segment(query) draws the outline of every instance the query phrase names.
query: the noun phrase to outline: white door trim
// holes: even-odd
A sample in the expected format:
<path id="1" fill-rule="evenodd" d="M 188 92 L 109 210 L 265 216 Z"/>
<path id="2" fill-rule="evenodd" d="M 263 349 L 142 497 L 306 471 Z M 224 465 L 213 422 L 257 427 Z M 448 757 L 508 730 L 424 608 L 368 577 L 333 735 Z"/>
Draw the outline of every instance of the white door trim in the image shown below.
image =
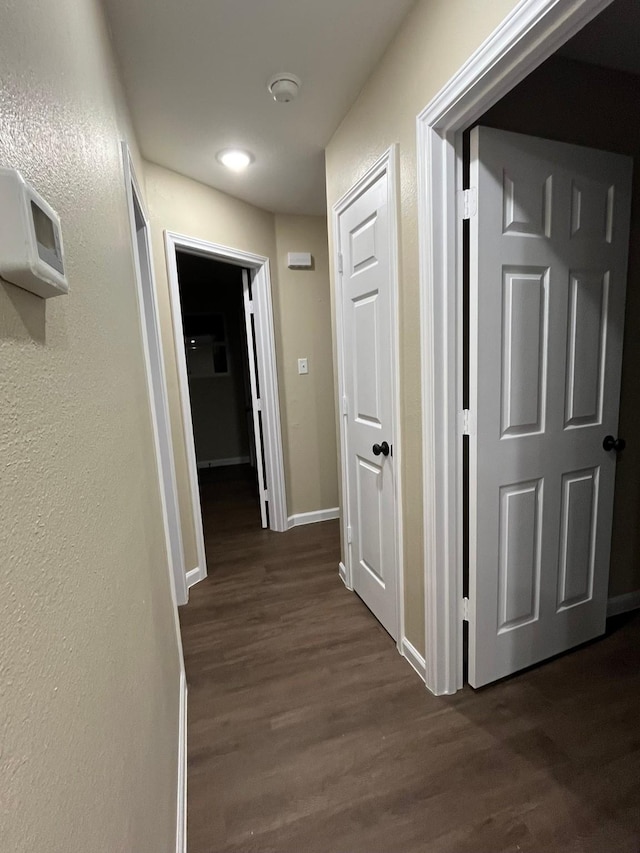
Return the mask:
<path id="1" fill-rule="evenodd" d="M 399 204 L 398 171 L 398 144 L 393 144 L 333 206 L 332 213 L 335 295 L 334 306 L 337 349 L 338 397 L 338 410 L 340 414 L 340 447 L 343 519 L 342 528 L 342 552 L 345 560 L 339 564 L 339 574 L 348 589 L 353 590 L 352 575 L 351 546 L 347 543 L 346 530 L 349 525 L 349 491 L 348 487 L 346 414 L 344 405 L 345 389 L 344 319 L 343 315 L 339 221 L 341 214 L 361 195 L 386 172 L 388 183 L 388 209 L 390 237 L 390 264 L 391 276 L 390 299 L 392 314 L 391 334 L 393 363 L 392 378 L 392 407 L 394 415 L 394 434 L 393 453 L 396 466 L 395 488 L 396 530 L 398 650 L 403 653 L 404 630 L 404 580 L 402 490 L 402 448 L 399 392 L 400 382 L 398 270 L 398 208 Z"/>
<path id="2" fill-rule="evenodd" d="M 463 673 L 462 622 L 462 431 L 460 427 L 462 408 L 462 318 L 461 314 L 462 228 L 457 191 L 462 189 L 461 133 L 608 5 L 613 0 L 522 0 L 417 117 L 417 141 L 423 424 L 423 480 L 424 530 L 426 685 L 436 695 L 453 693 L 462 687 Z"/>
<path id="3" fill-rule="evenodd" d="M 187 715 L 188 689 L 184 670 L 180 677 L 179 711 L 178 732 L 178 757 L 177 780 L 176 827 L 176 853 L 187 853 L 187 766 L 188 762 L 187 739 Z"/>
<path id="4" fill-rule="evenodd" d="M 182 251 L 251 269 L 258 369 L 260 377 L 265 465 L 269 495 L 269 517 L 271 530 L 282 532 L 288 529 L 282 440 L 269 258 L 165 230 L 165 240 L 173 331 L 178 373 L 178 380 L 198 553 L 198 575 L 192 582 L 206 578 L 206 565 L 191 411 L 183 335 L 176 252 Z"/>
<path id="5" fill-rule="evenodd" d="M 185 571 L 184 556 L 168 402 L 168 398 L 157 301 L 149 220 L 133 165 L 128 145 L 122 141 L 123 165 L 140 322 L 157 468 L 172 594 L 176 605 L 187 604 L 188 595 Z M 143 236 L 145 247 L 148 280 L 143 282 L 140 256 L 134 204 L 138 207 L 144 221 Z M 176 614 L 176 632 L 182 658 L 181 638 Z"/>

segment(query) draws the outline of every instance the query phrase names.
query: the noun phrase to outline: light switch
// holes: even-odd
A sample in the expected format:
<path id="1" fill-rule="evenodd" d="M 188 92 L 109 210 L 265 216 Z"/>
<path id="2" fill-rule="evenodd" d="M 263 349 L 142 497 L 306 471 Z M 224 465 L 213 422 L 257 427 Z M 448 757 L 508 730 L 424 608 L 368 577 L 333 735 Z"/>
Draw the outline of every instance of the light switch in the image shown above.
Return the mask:
<path id="1" fill-rule="evenodd" d="M 302 375 L 303 374 L 308 374 L 308 360 L 305 356 L 305 358 L 298 358 L 298 373 Z"/>

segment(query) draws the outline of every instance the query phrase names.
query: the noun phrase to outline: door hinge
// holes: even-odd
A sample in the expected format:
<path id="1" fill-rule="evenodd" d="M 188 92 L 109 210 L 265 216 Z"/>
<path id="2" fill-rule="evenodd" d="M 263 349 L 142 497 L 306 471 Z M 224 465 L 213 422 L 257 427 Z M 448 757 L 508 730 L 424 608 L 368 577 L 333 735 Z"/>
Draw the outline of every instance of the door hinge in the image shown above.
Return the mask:
<path id="1" fill-rule="evenodd" d="M 342 253 L 338 253 L 338 271 L 341 275 L 343 272 L 343 257 Z"/>
<path id="2" fill-rule="evenodd" d="M 477 192 L 475 187 L 470 188 L 462 191 L 462 220 L 468 220 L 477 214 Z"/>
<path id="3" fill-rule="evenodd" d="M 352 529 L 351 525 L 348 525 L 346 529 L 347 543 L 347 544 L 351 544 L 352 542 Z"/>
<path id="4" fill-rule="evenodd" d="M 475 423 L 471 411 L 468 409 L 464 409 L 461 414 L 461 420 L 460 431 L 462 435 L 470 436 L 475 434 Z"/>
<path id="5" fill-rule="evenodd" d="M 254 314 L 254 304 L 253 300 L 248 300 L 247 302 L 248 310 L 249 314 Z"/>
<path id="6" fill-rule="evenodd" d="M 262 410 L 261 399 L 256 399 L 255 404 L 255 408 L 257 412 L 261 412 Z"/>
<path id="7" fill-rule="evenodd" d="M 346 395 L 343 395 L 342 400 L 342 415 L 344 416 L 348 416 L 349 409 L 348 398 Z"/>
<path id="8" fill-rule="evenodd" d="M 463 597 L 462 602 L 462 620 L 468 622 L 469 622 L 469 597 Z"/>
<path id="9" fill-rule="evenodd" d="M 269 500 L 269 491 L 268 489 L 264 489 L 263 492 L 263 498 L 265 502 L 268 502 Z"/>

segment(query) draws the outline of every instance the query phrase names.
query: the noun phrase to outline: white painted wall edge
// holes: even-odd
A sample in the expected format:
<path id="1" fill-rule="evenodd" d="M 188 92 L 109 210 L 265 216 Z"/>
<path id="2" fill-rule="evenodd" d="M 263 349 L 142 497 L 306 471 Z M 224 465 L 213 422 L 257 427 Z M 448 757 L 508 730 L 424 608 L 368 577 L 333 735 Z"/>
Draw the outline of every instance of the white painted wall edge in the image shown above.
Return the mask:
<path id="1" fill-rule="evenodd" d="M 402 637 L 401 644 L 401 655 L 405 658 L 420 677 L 423 682 L 426 680 L 426 663 L 424 658 L 406 637 Z"/>
<path id="2" fill-rule="evenodd" d="M 297 514 L 288 517 L 288 527 L 290 528 L 303 525 L 331 520 L 340 518 L 340 507 L 332 508 Z"/>
<path id="3" fill-rule="evenodd" d="M 176 829 L 176 853 L 187 853 L 187 707 L 188 691 L 185 673 L 183 669 L 180 679 L 178 746 L 178 763 Z"/>
<path id="4" fill-rule="evenodd" d="M 632 592 L 609 598 L 607 604 L 607 618 L 629 612 L 633 610 L 640 609 L 640 589 Z"/>
<path id="5" fill-rule="evenodd" d="M 220 467 L 248 464 L 250 461 L 250 456 L 243 456 L 241 457 L 234 457 L 209 460 L 202 460 L 197 462 L 197 468 L 200 469 Z"/>
<path id="6" fill-rule="evenodd" d="M 203 572 L 199 566 L 195 567 L 186 573 L 186 581 L 187 589 L 193 586 L 201 580 L 207 577 L 206 572 Z"/>

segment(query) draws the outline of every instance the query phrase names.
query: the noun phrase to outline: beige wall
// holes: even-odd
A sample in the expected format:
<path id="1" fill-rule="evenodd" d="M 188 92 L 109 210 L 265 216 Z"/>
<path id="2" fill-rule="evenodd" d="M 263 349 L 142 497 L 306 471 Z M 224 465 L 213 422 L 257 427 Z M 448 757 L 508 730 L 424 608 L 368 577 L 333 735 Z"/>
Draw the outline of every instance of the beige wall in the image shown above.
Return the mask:
<path id="1" fill-rule="evenodd" d="M 339 502 L 331 330 L 331 315 L 326 217 L 277 215 L 275 219 L 281 338 L 286 420 L 285 463 L 287 471 L 287 491 L 291 514 L 337 507 Z M 315 262 L 313 270 L 292 270 L 287 268 L 287 254 L 293 251 L 310 251 Z M 309 374 L 298 375 L 297 359 L 307 356 Z"/>
<path id="2" fill-rule="evenodd" d="M 551 58 L 504 98 L 480 120 L 480 124 L 626 154 L 637 159 L 634 170 L 626 318 L 619 434 L 627 438 L 627 449 L 620 455 L 617 468 L 609 595 L 615 596 L 640 589 L 640 444 L 636 438 L 640 409 L 640 385 L 637 378 L 640 361 L 640 336 L 636 333 L 640 323 L 640 171 L 637 160 L 640 156 L 640 77 L 560 58 Z"/>
<path id="3" fill-rule="evenodd" d="M 197 565 L 193 512 L 189 489 L 184 432 L 182 424 L 171 318 L 163 231 L 167 230 L 269 257 L 271 262 L 272 291 L 288 507 L 289 514 L 333 507 L 337 490 L 337 462 L 335 456 L 335 430 L 318 431 L 315 418 L 315 406 L 319 403 L 333 418 L 332 367 L 331 351 L 316 343 L 320 357 L 317 368 L 306 377 L 306 391 L 301 396 L 299 378 L 293 375 L 291 359 L 297 360 L 296 347 L 300 341 L 318 342 L 329 339 L 331 333 L 327 299 L 329 285 L 327 271 L 327 250 L 319 238 L 319 231 L 327 225 L 320 217 L 301 217 L 294 234 L 308 247 L 316 247 L 317 271 L 307 292 L 312 299 L 299 299 L 289 277 L 285 275 L 281 286 L 276 231 L 280 240 L 287 237 L 296 217 L 279 217 L 154 164 L 146 163 L 145 168 L 147 194 L 152 231 L 154 260 L 166 363 L 171 420 L 174 436 L 176 466 L 187 571 Z M 305 409 L 301 401 L 315 400 L 314 407 Z"/>
<path id="4" fill-rule="evenodd" d="M 0 407 L 0 715 L 0 849 L 14 853 L 81 853 L 109 851 L 161 853 L 175 850 L 179 666 L 145 378 L 119 142 L 131 132 L 98 0 L 3 3 L 0 33 L 0 164 L 19 168 L 61 215 L 71 294 L 47 301 L 0 281 Z"/>
<path id="5" fill-rule="evenodd" d="M 516 4 L 515 0 L 420 0 L 405 21 L 381 62 L 331 140 L 326 153 L 328 210 L 393 142 L 398 142 L 400 149 L 400 287 L 401 397 L 403 432 L 403 506 L 405 530 L 405 609 L 407 637 L 419 651 L 424 652 L 424 611 L 421 458 L 421 401 L 420 378 L 416 142 L 416 116 Z"/>

